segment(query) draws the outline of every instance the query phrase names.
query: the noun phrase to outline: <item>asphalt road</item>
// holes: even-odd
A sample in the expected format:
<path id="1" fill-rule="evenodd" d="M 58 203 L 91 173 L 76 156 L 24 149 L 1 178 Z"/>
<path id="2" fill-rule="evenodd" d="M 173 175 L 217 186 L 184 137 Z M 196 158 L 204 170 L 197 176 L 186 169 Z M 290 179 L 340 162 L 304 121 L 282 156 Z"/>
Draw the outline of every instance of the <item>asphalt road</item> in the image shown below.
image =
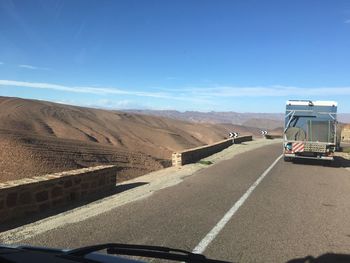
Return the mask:
<path id="1" fill-rule="evenodd" d="M 329 252 L 350 254 L 350 171 L 341 167 L 329 167 L 316 163 L 286 163 L 281 159 L 266 175 L 208 246 L 203 253 L 209 257 L 236 262 L 287 262 L 293 259 L 306 257 L 310 255 L 316 257 Z M 263 173 L 281 155 L 281 144 L 273 144 L 242 154 L 199 171 L 175 186 L 160 190 L 150 196 L 77 223 L 67 225 L 63 228 L 58 228 L 19 242 L 34 245 L 70 248 L 101 243 L 114 242 L 158 245 L 193 250 Z"/>

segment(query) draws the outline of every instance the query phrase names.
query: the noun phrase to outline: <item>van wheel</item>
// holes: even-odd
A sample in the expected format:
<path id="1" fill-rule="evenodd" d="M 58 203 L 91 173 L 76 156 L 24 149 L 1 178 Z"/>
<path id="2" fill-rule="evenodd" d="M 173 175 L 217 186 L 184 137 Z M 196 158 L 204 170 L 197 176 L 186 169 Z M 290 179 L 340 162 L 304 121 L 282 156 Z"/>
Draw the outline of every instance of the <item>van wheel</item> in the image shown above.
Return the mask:
<path id="1" fill-rule="evenodd" d="M 284 161 L 287 162 L 291 162 L 292 159 L 289 157 L 284 157 Z"/>

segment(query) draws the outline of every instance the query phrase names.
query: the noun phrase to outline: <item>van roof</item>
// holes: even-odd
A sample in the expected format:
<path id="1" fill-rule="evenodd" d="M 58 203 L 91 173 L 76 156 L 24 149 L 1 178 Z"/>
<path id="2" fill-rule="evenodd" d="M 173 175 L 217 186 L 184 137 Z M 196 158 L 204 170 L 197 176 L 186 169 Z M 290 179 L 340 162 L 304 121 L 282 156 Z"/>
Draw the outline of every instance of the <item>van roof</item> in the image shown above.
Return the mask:
<path id="1" fill-rule="evenodd" d="M 288 105 L 294 105 L 309 106 L 311 102 L 313 106 L 333 106 L 337 107 L 337 102 L 335 101 L 320 101 L 302 100 L 289 100 L 285 103 Z"/>

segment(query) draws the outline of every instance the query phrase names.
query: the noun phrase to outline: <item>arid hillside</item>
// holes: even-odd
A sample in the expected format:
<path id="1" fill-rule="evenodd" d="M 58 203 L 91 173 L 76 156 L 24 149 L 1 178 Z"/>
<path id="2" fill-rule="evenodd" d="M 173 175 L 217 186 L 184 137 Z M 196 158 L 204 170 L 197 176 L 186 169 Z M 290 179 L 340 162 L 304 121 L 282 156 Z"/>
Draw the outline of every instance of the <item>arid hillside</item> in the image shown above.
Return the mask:
<path id="1" fill-rule="evenodd" d="M 212 143 L 227 138 L 229 131 L 236 131 L 242 134 L 259 134 L 259 129 L 229 124 L 216 124 L 194 123 L 166 118 L 134 114 L 121 112 L 87 108 L 34 100 L 28 100 L 16 98 L 0 97 L 0 181 L 5 181 L 60 171 L 109 163 L 117 165 L 120 169 L 120 179 L 134 177 L 170 165 L 171 152 L 184 149 Z"/>

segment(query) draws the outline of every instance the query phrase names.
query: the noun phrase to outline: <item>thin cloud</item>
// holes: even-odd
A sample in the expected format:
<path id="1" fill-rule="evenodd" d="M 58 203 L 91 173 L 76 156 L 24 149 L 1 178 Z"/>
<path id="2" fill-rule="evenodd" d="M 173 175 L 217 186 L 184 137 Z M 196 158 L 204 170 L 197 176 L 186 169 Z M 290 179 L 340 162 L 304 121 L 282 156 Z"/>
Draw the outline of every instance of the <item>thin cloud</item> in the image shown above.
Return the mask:
<path id="1" fill-rule="evenodd" d="M 118 89 L 112 88 L 101 88 L 81 86 L 68 86 L 49 83 L 32 82 L 28 82 L 8 80 L 0 80 L 0 85 L 5 86 L 27 87 L 28 88 L 45 89 L 63 91 L 67 92 L 80 93 L 98 94 L 99 95 L 112 94 L 131 95 L 149 97 L 153 97 L 162 98 L 167 96 L 161 93 L 139 92 L 135 92 Z"/>
<path id="2" fill-rule="evenodd" d="M 160 91 L 133 91 L 111 87 L 72 86 L 61 85 L 57 84 L 36 82 L 29 82 L 10 80 L 0 80 L 0 86 L 10 86 L 22 88 L 28 88 L 54 90 L 75 93 L 81 93 L 101 95 L 124 95 L 162 99 L 184 101 L 195 103 L 201 103 L 212 104 L 216 99 L 214 98 L 245 97 L 293 97 L 301 95 L 304 97 L 350 96 L 350 87 L 313 87 L 305 88 L 279 85 L 271 86 L 254 86 L 250 87 L 232 86 L 222 86 L 205 88 L 195 87 L 189 87 L 173 89 L 163 89 Z"/>
<path id="3" fill-rule="evenodd" d="M 91 104 L 92 103 L 84 105 L 86 106 L 95 108 L 108 109 L 136 109 L 134 108 L 141 109 L 145 109 L 147 108 L 143 105 L 130 100 L 120 100 L 114 101 L 116 100 L 101 99 L 103 100 L 97 100 L 95 103 Z"/>
<path id="4" fill-rule="evenodd" d="M 130 100 L 117 100 L 101 99 L 94 102 L 79 101 L 73 100 L 60 100 L 52 101 L 59 104 L 61 104 L 77 106 L 87 107 L 101 109 L 117 110 L 118 109 L 136 109 L 134 108 L 141 109 L 146 109 L 146 107 L 145 106 L 134 102 Z"/>
<path id="5" fill-rule="evenodd" d="M 50 70 L 49 68 L 41 67 L 39 67 L 31 65 L 24 64 L 20 64 L 19 66 L 18 64 L 18 67 L 32 70 Z"/>
<path id="6" fill-rule="evenodd" d="M 133 91 L 107 87 L 103 88 L 99 88 L 86 86 L 69 86 L 49 83 L 35 82 L 31 82 L 11 80 L 0 80 L 0 86 L 11 86 L 23 88 L 46 89 L 51 90 L 55 90 L 67 92 L 80 93 L 94 94 L 99 95 L 123 95 L 143 97 L 148 97 L 153 98 L 174 100 L 181 101 L 185 101 L 193 103 L 210 103 L 210 101 L 202 98 L 191 97 L 183 96 L 179 96 L 178 94 L 174 94 L 162 92 Z"/>
<path id="7" fill-rule="evenodd" d="M 287 97 L 299 95 L 308 96 L 323 96 L 346 95 L 350 95 L 350 87 L 316 87 L 304 88 L 288 86 L 283 86 L 280 85 L 276 86 L 263 86 L 247 87 L 229 86 L 225 86 L 206 88 L 191 87 L 174 89 L 170 89 L 167 91 L 180 92 L 189 95 L 198 96 L 202 98 L 223 97 Z"/>
<path id="8" fill-rule="evenodd" d="M 4 63 L 0 61 L 0 65 L 3 65 Z"/>
<path id="9" fill-rule="evenodd" d="M 26 65 L 24 64 L 22 65 L 18 65 L 18 67 L 23 68 L 30 69 L 34 70 L 38 68 L 30 65 Z"/>
<path id="10" fill-rule="evenodd" d="M 349 24 L 350 24 L 350 19 L 348 19 L 344 21 L 344 23 Z"/>
<path id="11" fill-rule="evenodd" d="M 66 92 L 79 93 L 83 93 L 101 95 L 107 95 L 111 94 L 116 95 L 127 95 L 143 97 L 161 98 L 162 99 L 178 100 L 196 102 L 204 102 L 206 101 L 195 98 L 180 97 L 175 94 L 170 94 L 162 92 L 153 92 L 135 91 L 121 90 L 123 89 L 104 87 L 106 88 L 100 88 L 84 86 L 68 86 L 49 83 L 43 83 L 29 82 L 9 80 L 0 80 L 0 86 L 13 86 L 23 88 L 27 88 L 44 89 L 62 91 Z"/>

